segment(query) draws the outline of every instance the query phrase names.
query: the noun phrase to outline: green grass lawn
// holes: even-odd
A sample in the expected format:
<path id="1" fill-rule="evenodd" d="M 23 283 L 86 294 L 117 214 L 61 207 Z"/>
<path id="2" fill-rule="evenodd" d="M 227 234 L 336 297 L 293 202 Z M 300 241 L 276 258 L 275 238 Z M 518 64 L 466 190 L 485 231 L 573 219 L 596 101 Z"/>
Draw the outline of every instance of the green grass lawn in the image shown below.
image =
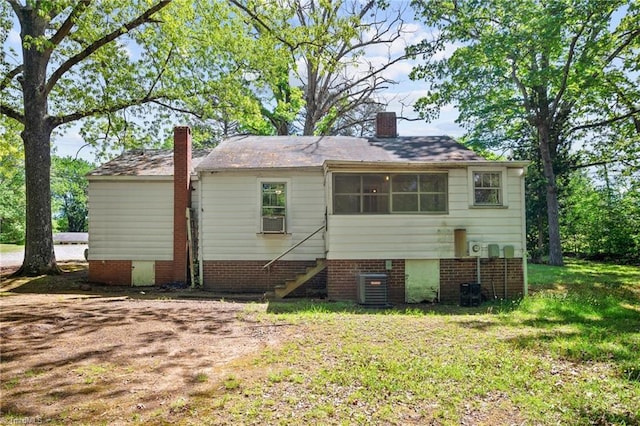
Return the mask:
<path id="1" fill-rule="evenodd" d="M 298 337 L 277 349 L 264 352 L 209 392 L 190 396 L 189 405 L 199 418 L 211 423 L 268 424 L 597 424 L 640 425 L 640 268 L 571 261 L 564 269 L 532 264 L 529 271 L 532 295 L 523 301 L 484 305 L 476 309 L 449 307 L 432 309 L 384 310 L 366 310 L 351 304 L 301 302 L 271 303 L 264 320 L 296 325 L 299 329 Z"/>
<path id="2" fill-rule="evenodd" d="M 541 265 L 529 266 L 530 296 L 520 301 L 493 302 L 472 308 L 437 305 L 414 305 L 393 309 L 365 309 L 355 304 L 306 300 L 269 303 L 250 328 L 258 333 L 266 326 L 283 330 L 284 342 L 228 363 L 216 372 L 215 379 L 203 373 L 207 360 L 193 374 L 193 387 L 189 393 L 171 395 L 171 402 L 152 412 L 132 411 L 131 407 L 109 408 L 118 412 L 117 423 L 153 424 L 360 425 L 640 425 L 640 268 L 574 261 L 561 268 Z M 50 421 L 54 424 L 108 424 L 107 408 L 87 414 L 88 406 L 66 411 Z M 105 380 L 115 380 L 119 370 L 94 373 Z M 113 392 L 130 392 L 129 384 Z M 56 374 L 75 374 L 61 368 Z M 249 304 L 246 312 L 256 308 Z"/>
<path id="3" fill-rule="evenodd" d="M 7 253 L 16 252 L 21 250 L 25 247 L 24 246 L 12 244 L 8 244 L 0 243 L 0 254 Z"/>

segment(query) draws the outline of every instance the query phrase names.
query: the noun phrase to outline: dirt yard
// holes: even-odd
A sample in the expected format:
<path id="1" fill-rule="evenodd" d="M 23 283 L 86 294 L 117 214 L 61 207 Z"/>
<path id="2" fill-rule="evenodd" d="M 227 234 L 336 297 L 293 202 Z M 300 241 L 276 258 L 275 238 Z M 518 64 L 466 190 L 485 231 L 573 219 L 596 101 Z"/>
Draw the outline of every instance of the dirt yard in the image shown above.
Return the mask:
<path id="1" fill-rule="evenodd" d="M 57 422 L 93 420 L 98 423 L 119 424 L 159 409 L 173 410 L 181 397 L 197 392 L 199 387 L 223 384 L 246 359 L 267 346 L 279 344 L 293 329 L 268 322 L 262 315 L 268 305 L 259 302 L 243 303 L 201 299 L 205 295 L 122 288 L 89 287 L 83 280 L 87 270 L 81 265 L 67 265 L 68 272 L 61 276 L 32 279 L 10 279 L 5 269 L 0 290 L 1 393 L 0 408 L 3 420 L 11 422 L 32 422 L 52 420 Z"/>

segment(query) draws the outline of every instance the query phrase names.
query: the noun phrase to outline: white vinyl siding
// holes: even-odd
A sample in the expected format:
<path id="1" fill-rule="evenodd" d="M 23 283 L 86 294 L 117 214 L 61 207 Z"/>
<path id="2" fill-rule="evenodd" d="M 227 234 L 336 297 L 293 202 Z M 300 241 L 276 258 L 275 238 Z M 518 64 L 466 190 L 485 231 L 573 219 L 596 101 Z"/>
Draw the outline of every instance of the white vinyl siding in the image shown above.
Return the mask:
<path id="1" fill-rule="evenodd" d="M 115 181 L 97 180 L 89 182 L 89 260 L 172 260 L 173 251 L 173 181 L 143 181 L 125 180 Z"/>
<path id="2" fill-rule="evenodd" d="M 240 172 L 202 173 L 199 182 L 202 191 L 200 240 L 203 260 L 270 260 L 305 238 L 324 224 L 325 216 L 325 198 L 324 179 L 322 171 L 267 172 L 257 173 L 249 170 L 245 173 Z M 287 191 L 286 234 L 261 234 L 260 182 L 287 182 Z M 325 251 L 322 231 L 282 258 L 286 260 L 311 260 L 324 257 Z"/>
<path id="3" fill-rule="evenodd" d="M 454 257 L 454 229 L 466 228 L 468 241 L 479 241 L 484 247 L 490 243 L 515 246 L 517 258 L 523 255 L 522 211 L 524 200 L 521 192 L 522 168 L 505 170 L 506 181 L 506 196 L 509 200 L 509 208 L 489 209 L 474 209 L 469 206 L 474 202 L 468 198 L 474 193 L 468 187 L 469 180 L 467 168 L 449 169 L 448 190 L 448 202 L 449 210 L 447 214 L 422 215 L 418 214 L 398 215 L 329 215 L 328 220 L 327 259 L 433 259 Z"/>

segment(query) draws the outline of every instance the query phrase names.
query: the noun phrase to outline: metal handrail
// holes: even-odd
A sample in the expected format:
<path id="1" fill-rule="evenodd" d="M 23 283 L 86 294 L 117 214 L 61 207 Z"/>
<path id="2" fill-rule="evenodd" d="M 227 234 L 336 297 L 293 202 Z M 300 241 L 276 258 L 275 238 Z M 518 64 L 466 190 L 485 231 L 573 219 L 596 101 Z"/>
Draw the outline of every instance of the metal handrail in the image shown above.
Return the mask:
<path id="1" fill-rule="evenodd" d="M 262 269 L 265 269 L 269 267 L 274 263 L 296 248 L 322 230 L 327 226 L 323 224 L 322 226 L 306 237 L 273 259 L 265 265 L 264 265 Z"/>

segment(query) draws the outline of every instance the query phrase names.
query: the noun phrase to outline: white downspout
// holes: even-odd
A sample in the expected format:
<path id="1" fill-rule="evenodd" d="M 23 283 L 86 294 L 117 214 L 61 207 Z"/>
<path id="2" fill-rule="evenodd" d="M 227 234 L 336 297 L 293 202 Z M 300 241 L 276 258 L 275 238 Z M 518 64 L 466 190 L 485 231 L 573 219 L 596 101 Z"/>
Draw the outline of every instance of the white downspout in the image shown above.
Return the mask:
<path id="1" fill-rule="evenodd" d="M 198 211 L 197 213 L 198 227 L 198 282 L 201 289 L 204 285 L 203 276 L 203 262 L 204 242 L 202 226 L 203 220 L 203 184 L 204 182 L 202 174 L 198 173 L 198 190 L 197 188 L 198 196 Z"/>
<path id="2" fill-rule="evenodd" d="M 521 224 L 522 234 L 521 238 L 522 250 L 522 260 L 523 282 L 523 296 L 528 296 L 528 272 L 526 242 L 526 217 L 525 194 L 525 179 L 527 172 L 527 167 L 523 166 L 522 170 L 521 181 L 521 195 L 520 199 L 521 217 Z"/>

